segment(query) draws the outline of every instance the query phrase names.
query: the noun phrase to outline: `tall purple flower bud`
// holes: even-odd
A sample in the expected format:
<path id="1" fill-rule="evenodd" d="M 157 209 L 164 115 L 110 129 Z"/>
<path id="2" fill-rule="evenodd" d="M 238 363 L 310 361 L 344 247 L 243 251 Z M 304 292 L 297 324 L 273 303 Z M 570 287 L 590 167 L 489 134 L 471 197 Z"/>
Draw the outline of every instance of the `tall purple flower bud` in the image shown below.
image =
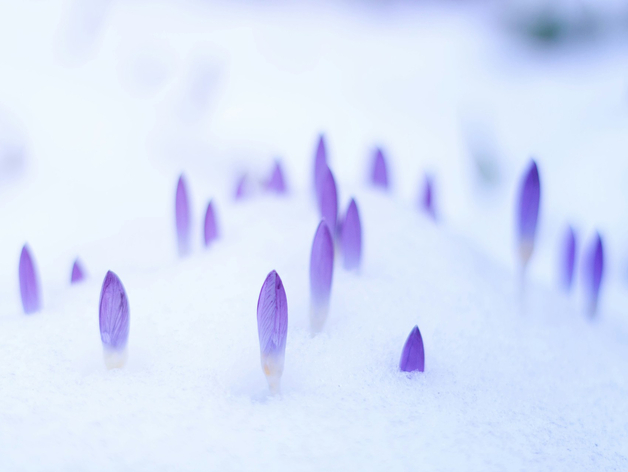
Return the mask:
<path id="1" fill-rule="evenodd" d="M 326 167 L 323 174 L 321 184 L 321 191 L 319 203 L 320 217 L 326 221 L 332 234 L 335 234 L 336 229 L 338 208 L 337 195 L 337 189 L 334 177 L 330 169 Z"/>
<path id="2" fill-rule="evenodd" d="M 213 240 L 217 239 L 218 235 L 218 231 L 215 214 L 213 206 L 213 201 L 210 201 L 208 204 L 205 215 L 204 224 L 204 240 L 205 246 L 209 246 Z"/>
<path id="3" fill-rule="evenodd" d="M 371 177 L 371 183 L 375 186 L 382 187 L 380 188 L 388 189 L 389 185 L 387 166 L 385 158 L 383 152 L 380 148 L 376 148 L 374 153 Z"/>
<path id="4" fill-rule="evenodd" d="M 424 372 L 424 347 L 422 337 L 420 332 L 418 326 L 415 326 L 408 337 L 404 346 L 401 357 L 399 367 L 401 371 L 408 372 L 417 371 Z"/>
<path id="5" fill-rule="evenodd" d="M 320 134 L 315 156 L 314 171 L 314 186 L 316 194 L 317 200 L 319 202 L 322 190 L 321 186 L 324 174 L 327 167 L 327 155 L 326 148 L 325 139 L 323 134 Z"/>
<path id="6" fill-rule="evenodd" d="M 531 160 L 529 167 L 526 173 L 520 188 L 517 222 L 519 249 L 522 266 L 525 269 L 533 251 L 539 211 L 540 197 L 540 186 L 538 169 L 535 161 Z"/>
<path id="7" fill-rule="evenodd" d="M 560 263 L 560 267 L 561 283 L 566 291 L 570 291 L 573 283 L 574 272 L 576 252 L 576 236 L 573 228 L 569 226 L 565 234 Z"/>
<path id="8" fill-rule="evenodd" d="M 359 269 L 361 261 L 362 245 L 362 236 L 361 223 L 357 205 L 354 199 L 352 198 L 342 225 L 341 232 L 341 249 L 343 257 L 345 270 Z"/>
<path id="9" fill-rule="evenodd" d="M 28 246 L 25 244 L 22 249 L 19 264 L 19 280 L 21 297 L 23 308 L 25 314 L 31 314 L 37 312 L 41 309 L 41 297 L 38 278 L 36 268 Z"/>
<path id="10" fill-rule="evenodd" d="M 589 313 L 592 317 L 596 314 L 598 306 L 599 296 L 603 276 L 604 264 L 603 244 L 599 233 L 596 233 L 593 243 L 589 248 L 585 262 L 584 275 L 585 282 L 588 293 Z"/>
<path id="11" fill-rule="evenodd" d="M 190 209 L 186 182 L 184 176 L 180 175 L 178 182 L 176 191 L 175 210 L 176 230 L 177 234 L 178 250 L 180 256 L 184 256 L 188 255 L 191 249 L 191 233 L 190 229 L 191 225 L 190 214 Z"/>
<path id="12" fill-rule="evenodd" d="M 281 194 L 286 193 L 287 189 L 281 165 L 279 161 L 276 161 L 274 165 L 273 171 L 269 180 L 267 181 L 265 186 L 266 190 Z"/>
<path id="13" fill-rule="evenodd" d="M 257 306 L 257 313 L 258 331 L 260 347 L 261 365 L 268 382 L 270 390 L 274 393 L 279 391 L 280 379 L 283 371 L 288 324 L 288 310 L 286 294 L 283 284 L 277 272 L 273 270 L 267 276 L 261 289 Z"/>
<path id="14" fill-rule="evenodd" d="M 123 286 L 117 275 L 110 271 L 108 271 L 103 283 L 100 296 L 99 311 L 99 319 L 101 339 L 103 344 L 104 357 L 106 366 L 110 369 L 122 367 L 126 363 L 127 353 L 126 347 L 128 339 L 129 329 L 129 308 L 127 296 Z"/>
<path id="15" fill-rule="evenodd" d="M 78 258 L 74 261 L 71 274 L 71 284 L 74 284 L 80 282 L 85 279 L 85 273 L 83 268 Z"/>
<path id="16" fill-rule="evenodd" d="M 422 210 L 434 220 L 436 220 L 436 215 L 434 202 L 433 191 L 433 180 L 431 176 L 427 175 L 425 176 L 423 192 L 421 200 L 421 206 Z"/>
<path id="17" fill-rule="evenodd" d="M 321 331 L 328 314 L 333 272 L 334 258 L 334 248 L 333 241 L 330 230 L 325 220 L 322 220 L 317 229 L 313 242 L 310 261 L 310 288 L 311 300 L 310 321 L 312 332 L 316 333 Z"/>

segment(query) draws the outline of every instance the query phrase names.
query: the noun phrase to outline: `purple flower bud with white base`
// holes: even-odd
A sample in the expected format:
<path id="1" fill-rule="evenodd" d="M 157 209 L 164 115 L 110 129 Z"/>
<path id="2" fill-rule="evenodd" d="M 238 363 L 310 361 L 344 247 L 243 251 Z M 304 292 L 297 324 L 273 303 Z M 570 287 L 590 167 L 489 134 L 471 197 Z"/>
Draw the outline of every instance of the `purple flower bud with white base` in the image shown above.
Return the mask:
<path id="1" fill-rule="evenodd" d="M 330 230 L 325 220 L 322 220 L 317 229 L 313 242 L 310 261 L 310 287 L 311 299 L 310 322 L 311 328 L 313 333 L 320 332 L 324 324 L 328 314 L 333 272 L 334 258 L 334 248 L 333 241 Z"/>
<path id="2" fill-rule="evenodd" d="M 123 286 L 117 275 L 110 271 L 108 271 L 103 283 L 100 296 L 99 311 L 99 321 L 101 338 L 103 345 L 104 358 L 107 368 L 110 369 L 122 367 L 125 363 L 127 358 L 127 345 L 129 330 L 129 308 L 127 296 Z"/>
<path id="3" fill-rule="evenodd" d="M 78 258 L 74 261 L 74 263 L 72 268 L 71 277 L 71 284 L 74 284 L 83 281 L 85 278 L 85 273 L 80 262 Z"/>
<path id="4" fill-rule="evenodd" d="M 517 223 L 519 250 L 522 267 L 525 268 L 533 252 L 539 211 L 540 199 L 540 185 L 538 169 L 535 161 L 531 159 L 531 162 L 523 180 L 520 191 L 517 217 Z"/>
<path id="5" fill-rule="evenodd" d="M 319 139 L 315 156 L 314 171 L 314 186 L 316 194 L 317 201 L 320 201 L 322 179 L 326 168 L 328 167 L 327 160 L 327 155 L 324 135 L 322 133 L 319 138 Z"/>
<path id="6" fill-rule="evenodd" d="M 588 310 L 590 316 L 594 316 L 597 311 L 600 291 L 604 268 L 604 259 L 602 239 L 598 232 L 596 234 L 595 239 L 589 248 L 585 262 L 584 273 L 585 284 L 588 294 Z"/>
<path id="7" fill-rule="evenodd" d="M 210 201 L 208 204 L 205 215 L 204 224 L 204 241 L 206 248 L 213 241 L 218 238 L 218 232 L 215 214 L 213 207 L 213 201 Z"/>
<path id="8" fill-rule="evenodd" d="M 421 207 L 424 212 L 434 220 L 436 220 L 436 215 L 433 196 L 433 180 L 431 176 L 427 175 L 425 177 L 422 199 L 421 197 Z"/>
<path id="9" fill-rule="evenodd" d="M 186 183 L 183 175 L 181 175 L 178 181 L 176 193 L 175 208 L 175 214 L 178 250 L 180 256 L 185 256 L 189 254 L 191 249 L 191 240 L 190 228 L 191 224 L 190 215 L 190 210 Z"/>
<path id="10" fill-rule="evenodd" d="M 576 252 L 576 236 L 573 228 L 569 226 L 566 232 L 563 245 L 560 264 L 561 278 L 561 284 L 566 291 L 570 291 L 573 283 L 574 272 Z"/>
<path id="11" fill-rule="evenodd" d="M 408 372 L 417 371 L 424 372 L 424 347 L 422 337 L 417 325 L 412 330 L 405 343 L 402 353 L 399 366 L 400 370 L 404 372 Z"/>
<path id="12" fill-rule="evenodd" d="M 23 308 L 25 314 L 31 314 L 37 312 L 41 309 L 41 297 L 37 272 L 28 245 L 25 244 L 22 249 L 19 264 L 19 281 L 21 297 Z"/>
<path id="13" fill-rule="evenodd" d="M 274 165 L 273 171 L 269 180 L 267 181 L 265 186 L 266 190 L 280 194 L 286 193 L 287 190 L 283 173 L 281 165 L 279 161 L 276 161 Z"/>
<path id="14" fill-rule="evenodd" d="M 337 189 L 334 177 L 330 169 L 326 167 L 322 177 L 321 186 L 321 192 L 319 204 L 320 217 L 327 222 L 331 234 L 335 234 L 336 229 L 338 208 L 337 195 Z"/>
<path id="15" fill-rule="evenodd" d="M 362 243 L 362 234 L 360 218 L 356 202 L 352 197 L 342 225 L 340 241 L 341 243 L 341 250 L 344 262 L 345 269 L 350 270 L 359 269 L 361 263 Z"/>
<path id="16" fill-rule="evenodd" d="M 374 153 L 372 170 L 371 177 L 371 183 L 375 186 L 380 187 L 384 189 L 388 189 L 389 185 L 388 174 L 386 162 L 383 152 L 381 148 L 377 148 Z"/>
<path id="17" fill-rule="evenodd" d="M 257 313 L 258 331 L 260 346 L 261 365 L 268 382 L 271 392 L 275 393 L 279 391 L 281 375 L 283 371 L 288 324 L 288 311 L 287 300 L 283 284 L 277 272 L 273 270 L 267 276 L 261 289 L 257 306 Z"/>

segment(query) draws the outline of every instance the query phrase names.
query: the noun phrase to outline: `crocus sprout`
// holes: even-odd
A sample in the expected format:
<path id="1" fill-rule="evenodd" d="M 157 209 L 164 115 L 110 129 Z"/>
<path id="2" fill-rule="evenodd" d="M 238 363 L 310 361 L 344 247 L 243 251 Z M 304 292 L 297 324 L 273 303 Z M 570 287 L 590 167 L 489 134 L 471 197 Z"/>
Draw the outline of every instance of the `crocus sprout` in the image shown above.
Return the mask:
<path id="1" fill-rule="evenodd" d="M 21 297 L 23 308 L 25 314 L 31 314 L 37 312 L 41 309 L 41 296 L 38 278 L 36 268 L 28 246 L 25 244 L 22 249 L 19 264 L 19 281 Z"/>
<path id="2" fill-rule="evenodd" d="M 314 172 L 314 185 L 317 201 L 320 201 L 322 189 L 321 186 L 323 177 L 326 169 L 328 165 L 327 162 L 327 153 L 326 149 L 325 138 L 323 134 L 320 134 L 315 155 Z"/>
<path id="3" fill-rule="evenodd" d="M 74 284 L 83 281 L 85 278 L 85 272 L 78 258 L 74 261 L 71 274 L 71 284 Z"/>
<path id="4" fill-rule="evenodd" d="M 594 240 L 587 252 L 587 256 L 585 260 L 584 275 L 584 281 L 587 292 L 588 300 L 588 312 L 591 317 L 597 314 L 601 284 L 604 270 L 604 257 L 602 240 L 600 234 L 596 233 Z"/>
<path id="5" fill-rule="evenodd" d="M 284 176 L 280 162 L 276 161 L 274 165 L 272 173 L 269 179 L 265 185 L 265 189 L 268 191 L 274 192 L 278 194 L 283 194 L 287 192 L 287 189 Z"/>
<path id="6" fill-rule="evenodd" d="M 247 194 L 248 182 L 247 175 L 243 174 L 238 181 L 235 192 L 234 198 L 237 200 L 243 199 Z"/>
<path id="7" fill-rule="evenodd" d="M 362 245 L 362 233 L 360 217 L 355 200 L 352 198 L 342 224 L 340 242 L 344 266 L 348 270 L 354 270 L 359 269 L 361 263 Z"/>
<path id="8" fill-rule="evenodd" d="M 400 370 L 404 372 L 408 372 L 417 371 L 424 372 L 424 347 L 422 337 L 420 332 L 418 326 L 415 326 L 408 337 L 403 348 L 399 366 Z"/>
<path id="9" fill-rule="evenodd" d="M 318 227 L 313 241 L 310 262 L 310 292 L 311 298 L 310 321 L 311 329 L 313 333 L 317 333 L 321 331 L 328 315 L 334 263 L 334 248 L 333 241 L 330 230 L 325 220 L 322 220 Z"/>
<path id="10" fill-rule="evenodd" d="M 337 215 L 338 211 L 337 193 L 337 189 L 334 177 L 330 169 L 326 167 L 323 174 L 321 184 L 321 191 L 319 204 L 320 217 L 326 221 L 332 235 L 336 234 Z"/>
<path id="11" fill-rule="evenodd" d="M 524 177 L 520 188 L 517 217 L 517 231 L 520 261 L 523 271 L 526 268 L 534 249 L 535 238 L 539 211 L 540 197 L 540 186 L 538 169 L 535 161 L 531 160 L 529 167 Z"/>
<path id="12" fill-rule="evenodd" d="M 566 231 L 561 252 L 560 271 L 561 284 L 565 291 L 570 291 L 573 284 L 576 250 L 576 236 L 573 228 L 569 226 Z"/>
<path id="13" fill-rule="evenodd" d="M 204 243 L 206 247 L 210 245 L 218 236 L 218 231 L 215 214 L 213 206 L 213 201 L 210 201 L 208 204 L 205 215 L 204 224 Z"/>
<path id="14" fill-rule="evenodd" d="M 282 280 L 274 269 L 267 275 L 260 292 L 257 307 L 257 317 L 261 362 L 262 369 L 265 375 L 272 393 L 277 393 L 280 388 L 280 380 L 283 372 L 288 324 L 288 309 L 286 295 Z"/>
<path id="15" fill-rule="evenodd" d="M 190 229 L 191 225 L 190 214 L 190 208 L 187 187 L 185 179 L 182 174 L 179 178 L 176 191 L 175 206 L 176 234 L 177 233 L 178 252 L 181 257 L 185 256 L 189 254 L 191 250 L 191 238 Z"/>
<path id="16" fill-rule="evenodd" d="M 389 189 L 389 180 L 387 166 L 385 158 L 383 152 L 381 148 L 376 148 L 374 152 L 372 168 L 371 175 L 371 181 L 372 185 L 385 189 Z"/>
<path id="17" fill-rule="evenodd" d="M 433 180 L 430 175 L 426 175 L 424 181 L 423 191 L 420 203 L 422 211 L 435 221 L 436 219 L 436 215 L 434 202 L 433 189 Z"/>
<path id="18" fill-rule="evenodd" d="M 129 308 L 127 296 L 123 286 L 117 275 L 110 271 L 108 271 L 103 283 L 100 296 L 99 311 L 99 319 L 100 331 L 105 363 L 108 369 L 119 368 L 123 366 L 126 362 L 127 356 L 127 345 L 129 330 Z"/>

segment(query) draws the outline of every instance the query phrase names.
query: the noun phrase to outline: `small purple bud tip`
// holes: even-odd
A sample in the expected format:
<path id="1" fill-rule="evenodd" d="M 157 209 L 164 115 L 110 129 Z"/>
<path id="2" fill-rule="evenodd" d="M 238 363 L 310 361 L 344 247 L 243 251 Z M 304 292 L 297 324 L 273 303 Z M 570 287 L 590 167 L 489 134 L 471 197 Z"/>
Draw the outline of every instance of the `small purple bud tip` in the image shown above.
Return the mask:
<path id="1" fill-rule="evenodd" d="M 424 347 L 422 337 L 417 325 L 412 330 L 405 343 L 402 353 L 399 366 L 400 370 L 404 372 L 408 372 L 417 371 L 424 372 Z"/>
<path id="2" fill-rule="evenodd" d="M 19 264 L 19 280 L 21 297 L 23 308 L 25 314 L 31 314 L 37 312 L 41 309 L 41 298 L 37 274 L 33 260 L 28 245 L 25 244 L 22 249 Z"/>
<path id="3" fill-rule="evenodd" d="M 535 234 L 536 234 L 540 200 L 540 185 L 538 169 L 535 161 L 531 160 L 530 164 L 522 183 L 520 191 L 518 211 L 518 230 L 519 248 L 522 265 L 525 268 L 532 254 L 534 247 Z"/>
<path id="4" fill-rule="evenodd" d="M 121 367 L 126 363 L 126 348 L 129 331 L 129 308 L 127 296 L 123 286 L 117 275 L 110 271 L 108 271 L 103 283 L 100 296 L 99 311 L 99 319 L 101 338 L 103 345 L 104 355 L 106 364 L 109 369 Z"/>
<path id="5" fill-rule="evenodd" d="M 246 196 L 247 188 L 247 177 L 245 173 L 244 175 L 242 175 L 238 181 L 236 188 L 235 195 L 235 200 L 239 200 L 245 197 Z"/>
<path id="6" fill-rule="evenodd" d="M 261 365 L 272 393 L 278 392 L 281 375 L 283 371 L 288 324 L 288 310 L 286 294 L 283 284 L 277 272 L 273 270 L 267 276 L 261 289 L 257 306 L 257 312 L 258 332 L 260 345 Z"/>
<path id="7" fill-rule="evenodd" d="M 321 331 L 328 314 L 333 272 L 334 256 L 334 248 L 330 230 L 325 220 L 322 220 L 318 227 L 313 241 L 310 262 L 310 278 L 311 308 L 310 319 L 312 331 L 315 333 Z"/>
<path id="8" fill-rule="evenodd" d="M 317 201 L 320 201 L 320 197 L 322 190 L 321 186 L 324 173 L 327 167 L 327 155 L 326 148 L 325 139 L 323 134 L 320 134 L 315 156 L 314 171 L 314 186 L 316 194 Z"/>
<path id="9" fill-rule="evenodd" d="M 331 233 L 335 234 L 336 229 L 338 208 L 337 197 L 337 188 L 333 174 L 330 169 L 326 167 L 322 178 L 321 187 L 321 192 L 319 204 L 320 217 L 326 221 Z"/>
<path id="10" fill-rule="evenodd" d="M 434 203 L 433 198 L 433 180 L 431 176 L 427 175 L 425 177 L 422 199 L 421 200 L 421 206 L 422 210 L 434 220 L 437 220 L 436 215 Z"/>
<path id="11" fill-rule="evenodd" d="M 373 164 L 371 178 L 371 183 L 375 186 L 387 189 L 389 188 L 388 174 L 386 162 L 383 152 L 379 147 L 375 151 L 373 159 Z"/>
<path id="12" fill-rule="evenodd" d="M 589 313 L 592 317 L 596 314 L 598 306 L 599 296 L 603 274 L 604 264 L 603 246 L 601 236 L 597 233 L 594 241 L 588 252 L 588 258 L 586 262 L 585 273 L 585 282 L 588 286 L 589 298 Z"/>
<path id="13" fill-rule="evenodd" d="M 190 211 L 187 188 L 184 176 L 181 175 L 178 181 L 176 193 L 175 210 L 176 227 L 179 256 L 184 256 L 190 253 L 191 248 L 190 239 L 190 228 L 191 224 L 190 219 Z"/>
<path id="14" fill-rule="evenodd" d="M 85 273 L 80 262 L 78 258 L 74 261 L 74 263 L 72 268 L 71 277 L 71 284 L 74 284 L 80 282 L 85 279 Z"/>
<path id="15" fill-rule="evenodd" d="M 213 200 L 208 203 L 207 209 L 205 214 L 204 225 L 204 240 L 205 246 L 209 246 L 211 242 L 218 238 L 218 232 L 215 214 L 213 207 Z"/>
<path id="16" fill-rule="evenodd" d="M 274 165 L 273 171 L 271 177 L 267 182 L 265 186 L 266 190 L 274 192 L 280 194 L 286 193 L 287 190 L 283 173 L 281 165 L 279 161 L 276 161 Z"/>
<path id="17" fill-rule="evenodd" d="M 349 205 L 341 230 L 341 249 L 344 260 L 344 267 L 348 270 L 359 269 L 361 261 L 362 243 L 362 234 L 360 218 L 356 202 L 353 198 Z"/>
<path id="18" fill-rule="evenodd" d="M 576 237 L 573 229 L 570 225 L 567 229 L 564 240 L 561 258 L 561 282 L 565 290 L 570 292 L 573 282 L 576 251 Z"/>

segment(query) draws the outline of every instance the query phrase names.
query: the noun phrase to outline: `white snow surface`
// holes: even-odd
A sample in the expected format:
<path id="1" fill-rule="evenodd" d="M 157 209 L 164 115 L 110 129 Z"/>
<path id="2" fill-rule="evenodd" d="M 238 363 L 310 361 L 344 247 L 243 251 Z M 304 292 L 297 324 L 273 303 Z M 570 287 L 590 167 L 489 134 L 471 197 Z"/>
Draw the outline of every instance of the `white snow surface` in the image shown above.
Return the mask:
<path id="1" fill-rule="evenodd" d="M 628 32 L 579 47 L 534 48 L 507 34 L 481 5 L 396 4 L 390 9 L 363 3 L 275 4 L 115 1 L 3 2 L 0 10 L 0 300 L 0 470 L 628 470 L 628 319 L 626 314 L 628 138 Z M 322 334 L 312 338 L 308 332 L 310 247 L 318 221 L 312 190 L 313 155 L 319 131 L 325 131 L 339 192 L 341 214 L 355 195 L 363 222 L 364 249 L 361 273 L 347 273 L 336 259 L 329 319 Z M 597 319 L 586 318 L 578 273 L 575 293 L 565 294 L 556 289 L 558 246 L 566 223 L 578 228 L 580 249 L 596 228 L 603 234 L 608 265 Z M 257 296 L 268 271 L 275 269 L 282 276 L 288 300 L 289 326 L 281 395 L 270 396 L 260 365 L 256 320 Z M 106 371 L 98 329 L 98 296 L 106 270 L 117 272 L 127 291 L 130 307 L 129 361 L 123 369 Z M 522 291 L 514 248 L 514 202 L 520 175 L 532 154 L 538 159 L 542 186 L 542 204 L 537 248 Z M 185 173 L 191 194 L 195 241 L 194 254 L 183 260 L 176 257 L 173 201 L 179 173 Z M 26 241 L 32 249 L 43 289 L 43 311 L 31 316 L 22 314 L 17 276 L 20 248 Z M 282 159 L 290 192 L 282 198 L 257 191 L 243 202 L 232 200 L 238 176 L 246 171 L 254 184 L 268 177 L 275 157 Z M 397 369 L 404 341 L 416 323 L 424 336 L 426 372 L 405 375 Z M 370 147 L 380 143 L 388 153 L 393 189 L 389 195 L 366 186 Z M 437 225 L 416 209 L 424 171 L 436 176 Z M 492 187 L 480 185 L 471 156 L 474 145 L 491 154 L 500 179 Z M 202 248 L 201 217 L 210 198 L 215 202 L 221 239 L 207 249 Z M 79 256 L 89 276 L 82 285 L 69 286 L 72 261 Z"/>

